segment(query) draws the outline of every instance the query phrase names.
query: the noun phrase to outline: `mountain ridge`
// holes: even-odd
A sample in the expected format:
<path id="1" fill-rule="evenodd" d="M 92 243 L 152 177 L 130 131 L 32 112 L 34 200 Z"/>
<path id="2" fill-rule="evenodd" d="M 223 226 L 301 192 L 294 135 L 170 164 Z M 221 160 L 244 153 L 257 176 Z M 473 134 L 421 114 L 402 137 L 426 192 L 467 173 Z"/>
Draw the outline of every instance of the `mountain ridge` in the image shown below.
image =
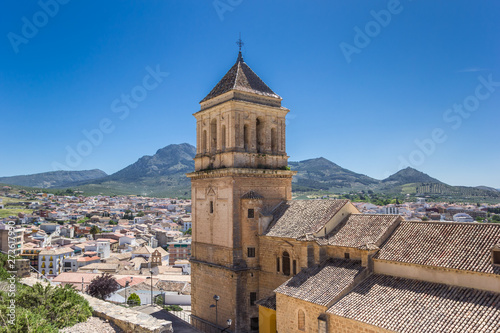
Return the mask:
<path id="1" fill-rule="evenodd" d="M 298 173 L 292 180 L 292 188 L 294 192 L 303 192 L 326 191 L 336 193 L 344 193 L 354 191 L 370 190 L 380 192 L 397 194 L 434 195 L 456 196 L 462 194 L 470 196 L 489 196 L 500 197 L 500 192 L 495 189 L 486 186 L 470 187 L 448 185 L 422 172 L 410 167 L 403 169 L 384 179 L 380 180 L 346 169 L 323 157 L 298 161 L 290 161 L 289 166 Z M 110 175 L 102 172 L 101 177 L 89 179 L 75 179 L 45 184 L 45 188 L 56 188 L 75 187 L 90 195 L 101 194 L 111 194 L 120 195 L 137 194 L 151 196 L 175 196 L 186 197 L 190 195 L 190 181 L 185 174 L 194 170 L 194 163 L 193 159 L 196 153 L 196 148 L 187 143 L 169 145 L 157 150 L 155 154 L 141 156 L 137 161 Z M 16 185 L 30 186 L 25 183 Z"/>

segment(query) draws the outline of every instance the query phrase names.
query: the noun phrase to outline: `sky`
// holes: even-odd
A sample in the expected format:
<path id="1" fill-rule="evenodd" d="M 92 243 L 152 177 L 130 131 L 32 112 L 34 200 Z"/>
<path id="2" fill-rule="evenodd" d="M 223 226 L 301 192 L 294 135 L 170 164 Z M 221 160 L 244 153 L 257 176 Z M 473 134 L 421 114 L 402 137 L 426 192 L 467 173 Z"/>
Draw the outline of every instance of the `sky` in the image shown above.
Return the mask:
<path id="1" fill-rule="evenodd" d="M 199 110 L 199 103 L 236 61 L 238 50 L 236 43 L 240 32 L 244 45 L 242 51 L 245 61 L 283 100 L 282 105 L 290 109 L 287 124 L 287 152 L 291 161 L 324 157 L 345 168 L 382 180 L 402 168 L 410 166 L 451 185 L 500 187 L 500 37 L 500 1 L 367 1 L 227 0 L 97 1 L 42 0 L 38 1 L 3 1 L 0 8 L 0 177 L 58 170 L 81 170 L 97 168 L 111 174 L 169 144 L 186 142 L 195 145 L 195 118 L 191 115 Z"/>

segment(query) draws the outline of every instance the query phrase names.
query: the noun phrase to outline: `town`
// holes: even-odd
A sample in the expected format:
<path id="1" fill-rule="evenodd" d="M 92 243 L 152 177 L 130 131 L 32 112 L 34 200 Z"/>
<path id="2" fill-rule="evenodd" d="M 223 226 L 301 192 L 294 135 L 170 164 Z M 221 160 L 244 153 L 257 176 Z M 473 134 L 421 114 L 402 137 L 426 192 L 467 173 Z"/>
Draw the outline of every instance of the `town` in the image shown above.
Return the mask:
<path id="1" fill-rule="evenodd" d="M 12 247 L 7 240 L 11 225 L 15 224 L 15 255 L 20 259 L 15 262 L 22 267 L 18 270 L 21 276 L 34 276 L 60 285 L 71 284 L 84 293 L 93 279 L 103 273 L 108 273 L 114 277 L 121 288 L 109 298 L 113 302 L 126 303 L 126 296 L 135 293 L 140 297 L 141 304 L 151 304 L 151 283 L 153 283 L 153 297 L 161 294 L 167 303 L 182 305 L 190 305 L 190 270 L 189 259 L 191 252 L 191 202 L 186 200 L 134 197 L 110 197 L 58 196 L 46 193 L 30 194 L 22 190 L 17 193 L 12 193 L 11 188 L 5 185 L 1 191 L 0 211 L 24 211 L 17 214 L 2 218 L 0 227 L 2 252 L 6 254 Z"/>

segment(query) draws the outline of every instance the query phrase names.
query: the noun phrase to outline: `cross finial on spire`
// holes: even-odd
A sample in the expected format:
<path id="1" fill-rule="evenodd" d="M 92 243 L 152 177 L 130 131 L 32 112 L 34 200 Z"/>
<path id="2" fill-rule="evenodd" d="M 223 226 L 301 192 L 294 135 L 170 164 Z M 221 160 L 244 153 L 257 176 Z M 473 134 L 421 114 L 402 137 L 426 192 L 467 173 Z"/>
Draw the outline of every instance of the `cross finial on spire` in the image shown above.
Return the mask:
<path id="1" fill-rule="evenodd" d="M 241 52 L 241 49 L 244 44 L 242 40 L 241 39 L 241 31 L 239 34 L 239 38 L 236 43 L 239 47 L 239 52 Z"/>

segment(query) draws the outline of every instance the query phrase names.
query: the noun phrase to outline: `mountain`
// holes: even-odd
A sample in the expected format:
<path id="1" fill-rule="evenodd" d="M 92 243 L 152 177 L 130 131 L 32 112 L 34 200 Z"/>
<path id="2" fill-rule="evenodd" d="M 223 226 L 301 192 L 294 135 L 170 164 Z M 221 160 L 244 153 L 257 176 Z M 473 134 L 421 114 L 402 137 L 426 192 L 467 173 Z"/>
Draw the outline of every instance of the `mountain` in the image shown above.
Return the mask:
<path id="1" fill-rule="evenodd" d="M 151 196 L 190 197 L 190 181 L 185 174 L 194 171 L 194 163 L 193 159 L 196 153 L 196 148 L 190 144 L 184 143 L 182 144 L 172 144 L 160 149 L 152 156 L 144 156 L 140 158 L 134 163 L 111 175 L 98 180 L 76 184 L 78 188 L 82 190 L 87 194 L 113 194 L 117 195 L 136 194 Z"/>
<path id="2" fill-rule="evenodd" d="M 347 189 L 354 189 L 368 187 L 379 183 L 379 180 L 374 179 L 365 175 L 356 173 L 352 171 L 343 168 L 322 157 L 298 162 L 289 162 L 290 169 L 298 171 L 297 175 L 293 180 L 293 190 L 298 190 L 302 191 L 311 190 L 324 190 Z"/>
<path id="3" fill-rule="evenodd" d="M 90 181 L 102 178 L 108 175 L 104 171 L 97 169 L 92 170 L 74 171 L 57 171 L 26 175 L 22 175 L 7 177 L 0 177 L 0 183 L 22 186 L 42 188 L 56 188 L 65 187 L 76 182 Z"/>
<path id="4" fill-rule="evenodd" d="M 407 169 L 403 169 L 390 176 L 382 181 L 383 184 L 390 184 L 393 186 L 402 185 L 410 183 L 443 183 L 436 179 L 426 174 L 410 167 L 405 168 Z"/>

